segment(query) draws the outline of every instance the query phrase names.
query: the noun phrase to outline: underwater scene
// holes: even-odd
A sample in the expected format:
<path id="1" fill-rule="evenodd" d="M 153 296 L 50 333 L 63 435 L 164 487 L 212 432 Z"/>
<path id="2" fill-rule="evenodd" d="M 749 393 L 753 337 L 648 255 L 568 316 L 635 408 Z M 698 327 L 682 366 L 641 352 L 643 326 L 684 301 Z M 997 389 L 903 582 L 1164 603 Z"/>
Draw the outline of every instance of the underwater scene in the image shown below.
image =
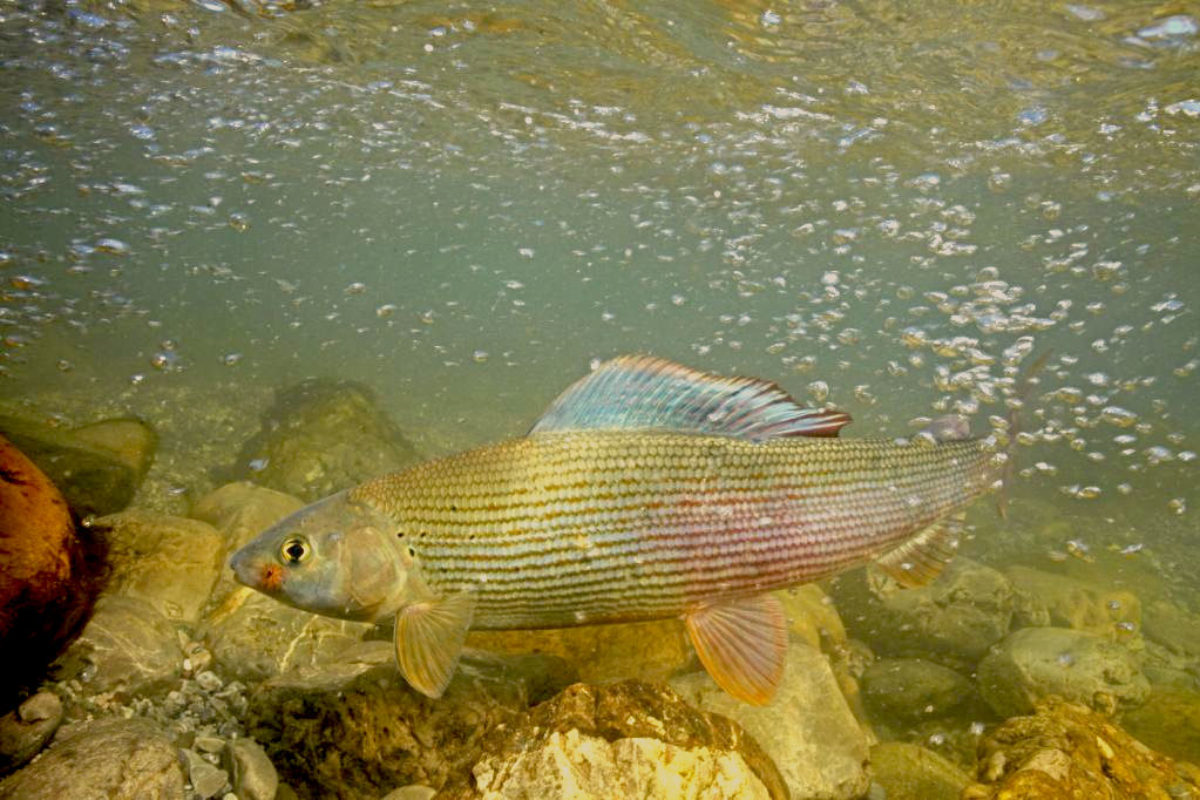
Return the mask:
<path id="1" fill-rule="evenodd" d="M 0 0 L 0 800 L 100 798 L 421 800 L 483 798 L 814 799 L 1200 798 L 1200 2 L 787 0 L 427 2 L 392 0 Z"/>

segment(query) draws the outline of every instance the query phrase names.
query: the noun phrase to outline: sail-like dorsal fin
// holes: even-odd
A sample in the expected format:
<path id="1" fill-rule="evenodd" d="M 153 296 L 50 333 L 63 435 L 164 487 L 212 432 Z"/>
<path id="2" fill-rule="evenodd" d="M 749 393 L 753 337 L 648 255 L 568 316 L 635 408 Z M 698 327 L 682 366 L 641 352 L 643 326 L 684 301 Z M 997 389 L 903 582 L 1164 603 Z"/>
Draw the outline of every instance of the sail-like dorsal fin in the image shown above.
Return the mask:
<path id="1" fill-rule="evenodd" d="M 656 428 L 705 434 L 732 436 L 756 441 L 785 436 L 836 436 L 839 429 L 850 421 L 850 415 L 836 410 L 804 408 L 774 383 L 752 378 L 719 376 L 702 372 L 662 359 L 645 356 L 623 356 L 605 363 L 566 389 L 536 422 L 529 433 L 577 429 Z"/>
<path id="2" fill-rule="evenodd" d="M 964 516 L 960 513 L 926 527 L 900 545 L 878 558 L 875 563 L 883 572 L 906 588 L 925 586 L 938 576 L 957 551 Z"/>

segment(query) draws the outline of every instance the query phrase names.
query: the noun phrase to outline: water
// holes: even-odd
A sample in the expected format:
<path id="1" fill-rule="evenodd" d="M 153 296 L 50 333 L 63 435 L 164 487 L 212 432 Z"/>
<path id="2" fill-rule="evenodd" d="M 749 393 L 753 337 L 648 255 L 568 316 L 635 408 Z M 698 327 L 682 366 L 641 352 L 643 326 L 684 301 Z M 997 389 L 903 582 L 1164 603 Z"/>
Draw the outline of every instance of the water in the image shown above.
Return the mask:
<path id="1" fill-rule="evenodd" d="M 957 409 L 982 433 L 1004 416 L 1018 375 L 1040 354 L 1051 353 L 1040 383 L 1025 401 L 1014 508 L 1029 500 L 1074 532 L 1021 547 L 1028 563 L 1143 544 L 1181 604 L 1196 606 L 1197 423 L 1192 411 L 1200 365 L 1197 203 L 1200 199 L 1200 6 L 1143 2 L 924 4 L 902 10 L 888 3 L 511 3 L 486 9 L 446 3 L 331 3 L 293 12 L 272 5 L 139 3 L 8 3 L 1 8 L 0 369 L 4 394 L 45 411 L 66 396 L 143 410 L 166 387 L 219 387 L 233 398 L 316 374 L 364 380 L 430 454 L 521 432 L 556 392 L 602 357 L 646 351 L 707 369 L 770 377 L 803 399 L 837 404 L 856 417 L 848 435 L 910 434 L 921 418 Z M 970 545 L 982 558 L 1004 550 L 1008 536 L 982 508 L 978 523 L 996 531 Z"/>

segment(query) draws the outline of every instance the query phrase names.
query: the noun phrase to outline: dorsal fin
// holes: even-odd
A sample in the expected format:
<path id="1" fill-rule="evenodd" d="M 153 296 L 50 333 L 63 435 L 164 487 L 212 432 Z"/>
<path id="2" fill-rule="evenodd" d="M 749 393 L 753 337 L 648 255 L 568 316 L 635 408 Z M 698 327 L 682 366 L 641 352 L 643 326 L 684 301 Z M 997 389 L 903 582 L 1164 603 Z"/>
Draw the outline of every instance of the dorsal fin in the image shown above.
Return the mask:
<path id="1" fill-rule="evenodd" d="M 804 408 L 774 383 L 752 378 L 719 376 L 702 372 L 662 359 L 645 356 L 623 356 L 607 362 L 566 389 L 537 421 L 528 433 L 576 429 L 657 428 L 695 433 L 732 436 L 757 441 L 784 436 L 836 436 L 839 429 L 850 421 L 850 415 L 836 410 Z"/>

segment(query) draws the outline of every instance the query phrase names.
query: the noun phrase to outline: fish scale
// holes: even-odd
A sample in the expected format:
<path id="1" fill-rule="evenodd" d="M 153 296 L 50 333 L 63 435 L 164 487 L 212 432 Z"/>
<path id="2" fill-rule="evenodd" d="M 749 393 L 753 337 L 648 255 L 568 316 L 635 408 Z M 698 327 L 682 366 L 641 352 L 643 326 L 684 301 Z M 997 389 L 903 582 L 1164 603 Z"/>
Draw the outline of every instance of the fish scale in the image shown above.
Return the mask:
<path id="1" fill-rule="evenodd" d="M 474 628 L 538 628 L 590 622 L 628 621 L 681 614 L 699 602 L 754 593 L 828 576 L 885 553 L 918 530 L 965 506 L 993 482 L 992 453 L 980 439 L 928 445 L 881 440 L 836 440 L 795 437 L 756 441 L 662 431 L 588 430 L 538 434 L 437 460 L 359 485 L 350 495 L 385 512 L 398 525 L 397 547 L 412 547 L 426 581 L 440 595 L 470 588 L 478 593 Z"/>

